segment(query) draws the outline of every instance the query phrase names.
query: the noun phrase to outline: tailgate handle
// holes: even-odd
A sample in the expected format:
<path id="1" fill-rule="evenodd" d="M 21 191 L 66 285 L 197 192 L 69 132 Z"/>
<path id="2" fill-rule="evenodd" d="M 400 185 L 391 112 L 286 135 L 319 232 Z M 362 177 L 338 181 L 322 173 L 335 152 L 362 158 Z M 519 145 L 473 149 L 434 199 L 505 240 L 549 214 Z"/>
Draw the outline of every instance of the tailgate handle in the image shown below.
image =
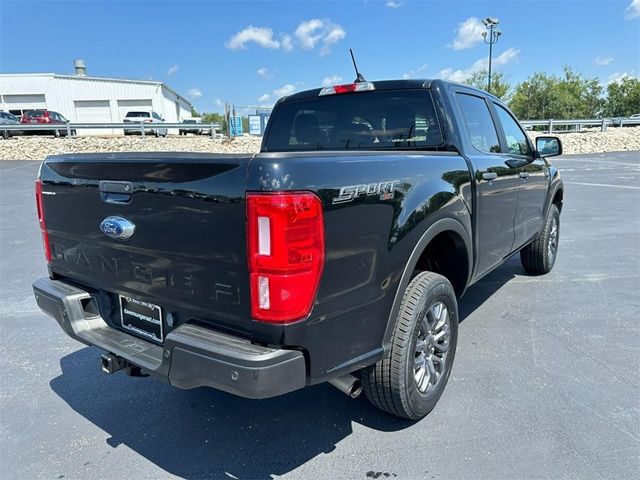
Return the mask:
<path id="1" fill-rule="evenodd" d="M 110 203 L 129 203 L 133 192 L 133 183 L 126 181 L 100 181 L 99 184 L 100 194 L 103 201 Z"/>

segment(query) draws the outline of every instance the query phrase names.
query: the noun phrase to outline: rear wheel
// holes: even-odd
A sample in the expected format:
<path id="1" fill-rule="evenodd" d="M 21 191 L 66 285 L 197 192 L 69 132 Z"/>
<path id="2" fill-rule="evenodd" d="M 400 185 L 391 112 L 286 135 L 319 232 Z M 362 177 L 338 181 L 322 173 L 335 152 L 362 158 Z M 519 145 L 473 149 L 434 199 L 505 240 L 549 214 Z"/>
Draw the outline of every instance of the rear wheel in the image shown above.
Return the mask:
<path id="1" fill-rule="evenodd" d="M 457 302 L 454 291 L 449 281 L 441 275 L 430 272 L 422 272 L 413 279 L 405 291 L 391 341 L 391 351 L 388 359 L 384 359 L 362 371 L 361 377 L 365 393 L 370 402 L 377 407 L 399 417 L 416 420 L 426 416 L 435 406 L 443 392 L 450 374 L 457 344 L 458 318 Z"/>
<path id="2" fill-rule="evenodd" d="M 57 138 L 61 137 L 61 131 L 59 130 L 55 130 L 54 133 L 54 137 Z"/>
<path id="3" fill-rule="evenodd" d="M 6 130 L 2 132 L 2 138 L 6 140 L 7 139 L 8 139 L 10 135 L 9 136 L 9 131 L 6 131 Z"/>
<path id="4" fill-rule="evenodd" d="M 520 251 L 520 256 L 522 265 L 527 272 L 535 274 L 545 274 L 551 271 L 555 263 L 559 243 L 560 223 L 560 216 L 559 211 L 556 205 L 552 204 L 547 215 L 543 229 L 536 240 L 525 247 Z"/>

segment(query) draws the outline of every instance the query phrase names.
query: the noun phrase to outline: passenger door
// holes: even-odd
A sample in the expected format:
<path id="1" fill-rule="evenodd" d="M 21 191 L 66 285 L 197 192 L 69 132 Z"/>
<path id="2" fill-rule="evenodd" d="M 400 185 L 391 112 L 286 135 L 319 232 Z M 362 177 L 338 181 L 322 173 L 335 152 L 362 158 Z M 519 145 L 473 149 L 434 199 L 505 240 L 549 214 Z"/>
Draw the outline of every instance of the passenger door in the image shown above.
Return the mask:
<path id="1" fill-rule="evenodd" d="M 514 240 L 514 220 L 516 208 L 519 178 L 517 168 L 513 168 L 505 163 L 506 159 L 501 153 L 501 147 L 497 129 L 488 104 L 483 97 L 472 94 L 465 90 L 456 90 L 455 96 L 464 121 L 459 123 L 466 131 L 467 155 L 476 168 L 477 205 L 475 222 L 477 257 L 476 277 L 483 275 L 497 265 L 510 253 Z"/>
<path id="2" fill-rule="evenodd" d="M 542 229 L 544 218 L 544 208 L 548 185 L 548 167 L 545 161 L 534 154 L 534 150 L 527 136 L 510 112 L 499 104 L 494 102 L 494 106 L 502 132 L 505 155 L 512 166 L 518 168 L 519 183 L 517 204 L 514 223 L 515 238 L 513 246 L 514 250 L 529 242 Z"/>

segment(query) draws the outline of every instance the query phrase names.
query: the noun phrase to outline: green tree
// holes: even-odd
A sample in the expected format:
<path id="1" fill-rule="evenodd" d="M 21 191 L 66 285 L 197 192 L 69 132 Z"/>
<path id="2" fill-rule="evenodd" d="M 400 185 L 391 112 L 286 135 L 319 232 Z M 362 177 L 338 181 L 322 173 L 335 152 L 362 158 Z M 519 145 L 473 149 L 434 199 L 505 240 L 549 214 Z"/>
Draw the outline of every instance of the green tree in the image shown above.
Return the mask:
<path id="1" fill-rule="evenodd" d="M 602 88 L 597 78 L 587 78 L 565 66 L 563 76 L 552 76 L 541 72 L 535 73 L 523 82 L 517 85 L 509 103 L 510 107 L 520 119 L 550 119 L 588 118 L 600 116 L 603 107 Z"/>
<path id="2" fill-rule="evenodd" d="M 206 124 L 217 123 L 221 126 L 220 129 L 220 133 L 227 134 L 227 123 L 226 119 L 223 114 L 218 113 L 214 112 L 212 113 L 202 113 L 201 115 L 202 123 Z"/>
<path id="3" fill-rule="evenodd" d="M 501 72 L 492 72 L 491 93 L 504 101 L 508 100 L 511 88 L 511 86 L 506 75 Z M 464 82 L 464 83 L 483 90 L 487 90 L 488 72 L 487 70 L 482 70 L 476 72 Z"/>
<path id="4" fill-rule="evenodd" d="M 626 76 L 621 79 L 610 83 L 607 87 L 607 98 L 605 102 L 605 115 L 615 117 L 622 116 L 626 117 L 635 114 L 640 113 L 640 79 Z"/>

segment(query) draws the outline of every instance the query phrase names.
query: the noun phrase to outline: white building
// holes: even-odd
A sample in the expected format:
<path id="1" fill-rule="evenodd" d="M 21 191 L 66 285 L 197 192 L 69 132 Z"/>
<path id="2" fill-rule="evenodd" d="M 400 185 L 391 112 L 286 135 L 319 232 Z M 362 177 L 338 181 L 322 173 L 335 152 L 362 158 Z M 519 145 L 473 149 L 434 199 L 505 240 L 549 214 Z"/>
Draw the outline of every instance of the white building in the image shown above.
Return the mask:
<path id="1" fill-rule="evenodd" d="M 20 116 L 25 109 L 46 109 L 58 112 L 73 123 L 121 123 L 128 111 L 155 111 L 169 123 L 176 123 L 191 117 L 191 103 L 162 82 L 156 81 L 133 80 L 87 76 L 83 61 L 76 60 L 75 65 L 76 75 L 62 75 L 50 73 L 34 74 L 0 74 L 0 110 L 7 111 Z M 83 130 L 78 130 L 78 135 L 121 133 L 108 130 Z"/>

